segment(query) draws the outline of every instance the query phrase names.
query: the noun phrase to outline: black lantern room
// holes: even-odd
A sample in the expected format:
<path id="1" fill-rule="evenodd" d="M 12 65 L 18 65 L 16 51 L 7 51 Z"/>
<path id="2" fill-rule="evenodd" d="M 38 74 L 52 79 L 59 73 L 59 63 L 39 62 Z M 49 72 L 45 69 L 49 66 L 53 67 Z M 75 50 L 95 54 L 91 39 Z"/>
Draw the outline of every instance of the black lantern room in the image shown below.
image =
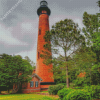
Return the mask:
<path id="1" fill-rule="evenodd" d="M 50 10 L 47 5 L 49 4 L 44 0 L 40 2 L 40 6 L 37 11 L 38 16 L 39 15 L 44 13 L 41 11 L 46 11 L 45 15 L 46 14 L 50 16 L 51 11 Z"/>

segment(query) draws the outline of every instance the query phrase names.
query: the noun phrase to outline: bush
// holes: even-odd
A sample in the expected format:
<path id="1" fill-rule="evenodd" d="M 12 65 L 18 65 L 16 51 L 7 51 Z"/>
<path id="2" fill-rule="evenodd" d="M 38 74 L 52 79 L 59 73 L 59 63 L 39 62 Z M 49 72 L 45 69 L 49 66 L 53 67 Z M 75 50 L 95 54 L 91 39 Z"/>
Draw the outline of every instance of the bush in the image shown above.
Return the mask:
<path id="1" fill-rule="evenodd" d="M 74 87 L 74 89 L 83 89 L 85 87 Z"/>
<path id="2" fill-rule="evenodd" d="M 59 91 L 58 92 L 58 96 L 59 96 L 61 100 L 63 100 L 63 99 L 67 94 L 73 90 L 74 89 L 68 88 L 64 88 Z"/>
<path id="3" fill-rule="evenodd" d="M 90 94 L 93 100 L 94 99 L 100 99 L 100 86 L 98 85 L 93 85 L 89 86 L 85 86 L 84 89 L 87 90 Z"/>
<path id="4" fill-rule="evenodd" d="M 86 81 L 85 77 L 78 77 L 77 79 L 73 81 L 75 86 L 79 86 L 80 87 L 85 85 L 86 84 L 85 80 Z"/>
<path id="5" fill-rule="evenodd" d="M 89 86 L 85 86 L 83 89 L 83 87 L 79 88 L 81 87 L 75 87 L 74 89 L 68 88 L 63 88 L 62 90 L 58 91 L 58 96 L 59 96 L 61 100 L 89 100 L 96 99 L 100 99 L 100 86 L 98 85 L 93 85 Z"/>
<path id="6" fill-rule="evenodd" d="M 51 94 L 55 95 L 59 92 L 58 91 L 64 88 L 64 85 L 60 84 L 56 85 L 49 86 L 48 90 L 49 94 Z"/>
<path id="7" fill-rule="evenodd" d="M 69 95 L 67 95 L 61 100 L 91 100 L 91 96 L 90 95 L 86 90 L 83 89 L 79 90 L 81 89 L 76 90 L 74 88 L 72 92 L 71 90 L 68 94 Z"/>

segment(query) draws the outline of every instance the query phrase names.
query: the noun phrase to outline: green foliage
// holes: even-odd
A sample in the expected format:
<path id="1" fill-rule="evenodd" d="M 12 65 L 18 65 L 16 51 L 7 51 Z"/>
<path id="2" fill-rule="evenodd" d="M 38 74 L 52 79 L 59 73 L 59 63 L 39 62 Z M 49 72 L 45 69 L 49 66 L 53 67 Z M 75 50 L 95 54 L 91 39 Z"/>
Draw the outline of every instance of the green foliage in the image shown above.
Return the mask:
<path id="1" fill-rule="evenodd" d="M 85 47 L 85 46 L 79 50 L 76 55 L 73 55 L 73 57 L 74 65 L 73 63 L 74 67 L 72 67 L 76 69 L 75 77 L 77 78 L 72 81 L 76 86 L 84 86 L 85 84 L 90 85 L 94 85 L 92 84 L 96 85 L 100 82 L 99 79 L 100 81 L 99 75 L 100 77 L 98 69 L 99 67 L 100 66 L 96 64 L 97 60 L 96 58 L 96 54 L 92 51 L 90 47 Z M 84 73 L 85 71 L 86 73 L 84 78 L 80 78 L 76 76 L 80 74 L 80 73 Z"/>
<path id="2" fill-rule="evenodd" d="M 1 54 L 3 55 L 0 55 L 0 84 L 1 88 L 2 86 L 6 86 L 9 90 L 10 85 L 17 84 L 31 80 L 29 79 L 31 78 L 27 75 L 30 75 L 32 73 L 32 69 L 33 69 L 29 62 L 26 60 L 22 59 L 22 57 L 18 55 L 17 56 L 13 56 L 5 54 Z M 23 75 L 18 75 L 21 73 Z"/>
<path id="3" fill-rule="evenodd" d="M 31 59 L 27 56 L 25 56 L 25 60 L 26 60 L 30 63 L 34 70 L 36 67 L 36 66 L 34 62 L 30 60 Z"/>
<path id="4" fill-rule="evenodd" d="M 82 77 L 80 77 L 78 78 L 73 81 L 75 85 L 76 86 L 80 86 L 78 87 L 83 86 L 86 84 L 85 81 L 86 78 Z"/>
<path id="5" fill-rule="evenodd" d="M 58 22 L 53 26 L 52 25 L 52 30 L 49 32 L 48 30 L 46 33 L 44 37 L 44 38 L 47 43 L 45 45 L 45 50 L 47 47 L 47 50 L 50 46 L 52 49 L 50 50 L 54 50 L 59 48 L 60 46 L 64 51 L 64 53 L 69 52 L 67 51 L 71 50 L 72 45 L 73 47 L 77 45 L 80 45 L 81 42 L 81 45 L 83 41 L 84 43 L 84 35 L 83 37 L 80 33 L 80 30 L 78 26 L 78 24 L 74 23 L 73 20 L 69 19 L 65 19 L 64 21 L 60 20 L 62 21 Z M 59 52 L 58 50 L 57 54 Z M 51 46 L 50 44 L 51 41 Z M 58 48 L 55 48 L 56 47 Z"/>
<path id="6" fill-rule="evenodd" d="M 65 66 L 61 60 L 60 61 L 56 58 L 52 60 L 53 64 L 53 74 L 54 72 L 53 76 L 55 80 L 56 84 L 62 83 L 66 83 L 66 71 L 64 67 L 65 67 Z"/>
<path id="7" fill-rule="evenodd" d="M 73 80 L 74 86 L 79 86 L 79 87 L 82 87 L 86 85 L 90 86 L 90 85 L 97 85 L 100 84 L 100 73 L 98 72 L 98 70 L 91 71 L 90 75 L 88 72 L 90 71 L 86 71 L 87 74 L 85 74 L 85 77 L 78 77 L 75 80 Z M 91 76 L 90 76 L 91 75 Z"/>
<path id="8" fill-rule="evenodd" d="M 98 19 L 98 14 L 96 15 L 89 14 L 86 12 L 84 12 L 83 17 L 83 23 L 85 26 L 83 29 L 84 34 L 85 32 L 85 36 L 87 40 L 87 45 L 89 46 L 93 46 L 91 47 L 93 51 L 94 53 L 95 51 L 97 58 L 98 63 L 100 60 L 100 43 L 99 45 L 100 39 L 100 32 L 98 32 L 99 23 L 97 22 L 99 22 Z"/>
<path id="9" fill-rule="evenodd" d="M 87 90 L 90 94 L 92 99 L 100 99 L 100 85 L 92 85 L 90 86 L 86 86 L 85 85 L 84 90 Z"/>
<path id="10" fill-rule="evenodd" d="M 85 32 L 86 40 L 87 38 L 89 43 L 90 42 L 92 41 L 90 39 L 94 38 L 93 35 L 94 32 L 97 31 L 98 31 L 98 20 L 97 15 L 88 14 L 87 12 L 84 12 L 83 17 L 83 23 L 85 26 L 83 29 L 84 34 Z"/>
<path id="11" fill-rule="evenodd" d="M 98 67 L 96 70 L 96 66 L 92 66 L 95 67 L 95 71 L 94 69 L 91 74 L 92 78 L 91 76 L 92 84 L 92 85 L 96 85 L 100 84 L 100 70 L 99 72 Z"/>
<path id="12" fill-rule="evenodd" d="M 85 87 L 79 86 L 81 87 L 77 86 L 73 88 L 76 89 L 83 89 Z"/>
<path id="13" fill-rule="evenodd" d="M 61 100 L 89 100 L 96 99 L 100 99 L 100 85 L 90 85 L 92 86 L 78 87 L 74 87 L 74 89 L 68 88 L 64 88 L 59 91 L 58 92 L 58 96 L 59 96 Z"/>
<path id="14" fill-rule="evenodd" d="M 64 85 L 60 84 L 56 85 L 49 86 L 48 90 L 49 94 L 51 94 L 56 95 L 60 89 L 61 90 L 63 87 L 64 89 Z"/>
<path id="15" fill-rule="evenodd" d="M 68 96 L 69 91 L 70 92 L 74 90 L 70 88 L 64 88 L 60 90 L 59 89 L 58 93 L 57 93 L 61 100 L 63 100 L 63 99 L 67 94 Z"/>
<path id="16" fill-rule="evenodd" d="M 61 100 L 91 100 L 91 96 L 90 95 L 87 91 L 83 89 L 83 90 L 78 89 L 78 90 L 73 89 L 73 91 L 71 91 L 67 94 L 69 95 L 67 95 Z"/>
<path id="17" fill-rule="evenodd" d="M 68 81 L 65 83 L 67 83 L 67 87 L 69 87 L 69 76 L 70 78 L 69 71 L 70 67 L 72 64 L 72 62 L 70 61 L 72 54 L 76 53 L 76 52 L 78 49 L 79 48 L 85 44 L 85 40 L 84 36 L 80 34 L 80 28 L 79 28 L 77 23 L 74 23 L 72 19 L 67 19 L 63 20 L 62 22 L 62 20 L 56 23 L 52 27 L 51 31 L 47 31 L 45 34 L 44 38 L 46 43 L 44 46 L 44 49 L 48 51 L 49 53 L 45 52 L 44 50 L 42 55 L 41 53 L 41 57 L 44 59 L 44 63 L 47 64 L 45 65 L 53 63 L 54 64 L 54 68 L 58 71 L 54 72 L 54 76 L 56 80 L 60 80 L 60 82 L 64 82 L 64 80 Z M 55 65 L 52 60 L 53 57 L 50 56 L 49 51 L 50 51 L 52 51 L 52 54 L 57 54 L 59 58 L 59 59 L 56 63 Z M 68 52 L 70 52 L 70 53 L 69 56 L 68 54 L 67 56 Z M 69 51 L 72 51 L 73 52 L 71 52 Z M 50 44 L 51 42 L 51 46 Z M 74 51 L 73 49 L 74 47 Z M 61 68 L 61 72 L 60 70 Z M 61 74 L 58 74 L 59 73 Z"/>
<path id="18" fill-rule="evenodd" d="M 97 1 L 99 2 L 97 2 L 99 7 L 100 7 L 100 0 Z"/>

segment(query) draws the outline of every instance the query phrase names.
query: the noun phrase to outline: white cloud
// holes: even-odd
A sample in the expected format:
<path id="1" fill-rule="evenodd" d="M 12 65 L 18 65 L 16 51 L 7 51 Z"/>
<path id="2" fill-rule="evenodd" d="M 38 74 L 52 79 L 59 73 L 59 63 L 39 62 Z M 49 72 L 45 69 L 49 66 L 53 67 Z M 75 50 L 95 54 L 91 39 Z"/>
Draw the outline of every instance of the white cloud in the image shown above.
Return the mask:
<path id="1" fill-rule="evenodd" d="M 31 60 L 32 61 L 35 63 L 36 63 L 36 51 L 33 47 L 33 49 L 29 51 L 22 51 L 18 53 L 14 54 L 17 55 L 21 55 L 23 58 L 23 60 L 25 56 L 28 56 Z"/>
<path id="2" fill-rule="evenodd" d="M 82 22 L 82 19 L 80 17 L 74 16 L 69 15 L 71 16 L 67 16 L 67 14 L 65 15 L 53 16 L 50 18 L 50 27 L 51 29 L 52 25 L 56 25 L 54 24 L 56 23 L 67 18 L 68 19 L 72 19 L 76 24 L 77 22 L 79 26 L 82 30 L 83 25 L 84 26 Z"/>
<path id="3" fill-rule="evenodd" d="M 22 23 L 21 26 L 22 30 L 27 31 L 31 31 L 33 29 L 33 25 L 32 24 L 27 22 L 28 23 Z"/>
<path id="4" fill-rule="evenodd" d="M 0 26 L 0 42 L 1 42 L 7 45 L 28 45 L 28 44 L 17 39 L 12 36 L 11 31 L 12 33 L 12 28 L 6 28 L 5 26 L 1 25 Z"/>
<path id="5" fill-rule="evenodd" d="M 33 44 L 35 44 L 30 50 L 26 51 L 22 51 L 15 54 L 16 55 L 21 55 L 23 58 L 23 60 L 25 56 L 28 56 L 31 60 L 32 61 L 35 63 L 36 63 L 36 58 L 37 46 L 37 42 L 35 40 L 35 43 Z"/>
<path id="6" fill-rule="evenodd" d="M 32 34 L 36 35 L 38 31 L 38 19 L 33 20 L 29 20 L 25 19 L 23 22 L 23 23 L 20 24 L 20 29 L 22 29 L 18 31 L 21 31 L 19 32 L 23 34 L 22 35 L 26 34 L 31 35 Z"/>

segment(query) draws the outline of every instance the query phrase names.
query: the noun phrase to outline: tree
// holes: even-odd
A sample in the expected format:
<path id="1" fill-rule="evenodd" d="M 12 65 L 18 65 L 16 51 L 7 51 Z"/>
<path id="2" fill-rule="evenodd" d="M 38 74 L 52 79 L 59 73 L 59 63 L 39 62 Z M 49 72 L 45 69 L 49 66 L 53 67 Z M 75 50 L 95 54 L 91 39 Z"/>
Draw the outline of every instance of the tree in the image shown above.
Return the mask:
<path id="1" fill-rule="evenodd" d="M 77 81 L 77 78 L 78 78 L 78 82 L 82 85 L 86 84 L 89 85 L 93 84 L 93 79 L 92 78 L 93 74 L 92 76 L 93 70 L 92 69 L 95 64 L 96 60 L 96 54 L 92 51 L 90 47 L 82 47 L 74 56 L 73 54 L 73 58 L 74 64 L 73 63 L 74 67 L 78 70 L 76 70 L 76 80 L 73 81 Z M 77 77 L 80 73 L 86 73 L 85 76 L 81 79 L 81 77 L 79 78 Z M 79 81 L 80 78 L 80 82 L 81 81 L 82 79 L 83 80 L 82 84 L 81 82 L 80 83 Z"/>
<path id="2" fill-rule="evenodd" d="M 6 82 L 5 78 L 7 76 L 9 75 L 5 73 L 6 69 L 5 65 L 3 64 L 5 63 L 3 59 L 1 59 L 0 62 L 0 94 L 2 90 L 1 86 L 2 87 L 3 87 L 4 91 L 6 89 L 4 87 L 6 87 L 7 80 Z"/>
<path id="3" fill-rule="evenodd" d="M 54 58 L 52 59 L 53 65 L 53 74 L 54 80 L 56 84 L 62 83 L 66 83 L 66 71 L 64 67 L 66 66 L 63 66 L 63 62 L 60 60 L 58 59 L 61 57 L 56 57 L 58 58 Z"/>
<path id="4" fill-rule="evenodd" d="M 93 84 L 98 83 L 96 84 L 100 84 L 100 78 L 98 77 L 100 73 L 100 33 L 98 29 L 100 27 L 100 23 L 99 25 L 100 21 L 98 19 L 100 15 L 98 12 L 98 14 L 94 14 L 93 16 L 93 14 L 89 14 L 86 12 L 84 12 L 83 17 L 83 23 L 85 26 L 83 29 L 84 34 L 85 32 L 85 36 L 87 40 L 87 47 L 88 45 L 91 49 L 96 55 L 96 61 L 94 65 L 92 67 L 93 73 L 93 77 L 92 75 L 93 80 L 98 80 L 94 82 L 93 83 Z"/>
<path id="5" fill-rule="evenodd" d="M 34 70 L 36 67 L 35 63 L 33 61 L 32 62 L 28 56 L 25 56 L 25 58 L 32 66 Z"/>
<path id="6" fill-rule="evenodd" d="M 61 61 L 63 61 L 63 65 L 66 69 L 66 84 L 68 88 L 69 86 L 69 75 L 68 71 L 70 71 L 67 69 L 71 68 L 68 66 L 70 65 L 69 61 L 72 55 L 73 54 L 78 50 L 80 50 L 78 49 L 82 47 L 81 46 L 85 44 L 85 40 L 84 36 L 80 34 L 80 27 L 79 29 L 78 24 L 74 23 L 71 19 L 65 19 L 64 21 L 60 20 L 62 21 L 56 23 L 56 24 L 52 26 L 52 30 L 51 31 L 47 31 L 44 37 L 44 38 L 46 42 L 46 44 L 44 46 L 45 50 L 48 50 L 49 52 L 45 51 L 42 52 L 45 54 L 41 54 L 41 57 L 45 59 L 45 61 L 49 62 L 45 64 L 47 64 L 52 61 L 49 60 L 53 57 L 50 56 L 50 52 L 52 50 L 53 51 L 59 55 L 60 55 Z M 62 53 L 61 54 L 61 49 L 64 52 Z M 51 41 L 51 45 L 50 43 Z"/>
<path id="7" fill-rule="evenodd" d="M 30 64 L 31 61 L 29 57 L 27 56 L 25 56 L 25 58 Z"/>
<path id="8" fill-rule="evenodd" d="M 94 39 L 94 33 L 97 32 L 98 32 L 98 20 L 97 15 L 88 14 L 87 12 L 84 12 L 83 17 L 83 23 L 85 27 L 84 26 L 82 30 L 85 35 L 85 36 L 87 40 L 87 45 L 88 45 L 92 46 L 93 42 L 92 39 Z"/>
<path id="9" fill-rule="evenodd" d="M 13 86 L 14 84 L 18 85 L 19 83 L 23 84 L 22 83 L 30 80 L 30 78 L 31 77 L 27 76 L 31 74 L 33 70 L 32 71 L 32 66 L 30 65 L 31 64 L 26 61 L 28 60 L 23 60 L 21 56 L 13 56 L 5 54 L 1 54 L 3 55 L 0 55 L 0 63 L 1 61 L 0 66 L 0 87 L 5 86 L 8 88 L 8 93 L 11 85 Z M 20 74 L 21 72 L 21 76 Z"/>
<path id="10" fill-rule="evenodd" d="M 99 7 L 100 7 L 100 0 L 97 2 Z"/>

